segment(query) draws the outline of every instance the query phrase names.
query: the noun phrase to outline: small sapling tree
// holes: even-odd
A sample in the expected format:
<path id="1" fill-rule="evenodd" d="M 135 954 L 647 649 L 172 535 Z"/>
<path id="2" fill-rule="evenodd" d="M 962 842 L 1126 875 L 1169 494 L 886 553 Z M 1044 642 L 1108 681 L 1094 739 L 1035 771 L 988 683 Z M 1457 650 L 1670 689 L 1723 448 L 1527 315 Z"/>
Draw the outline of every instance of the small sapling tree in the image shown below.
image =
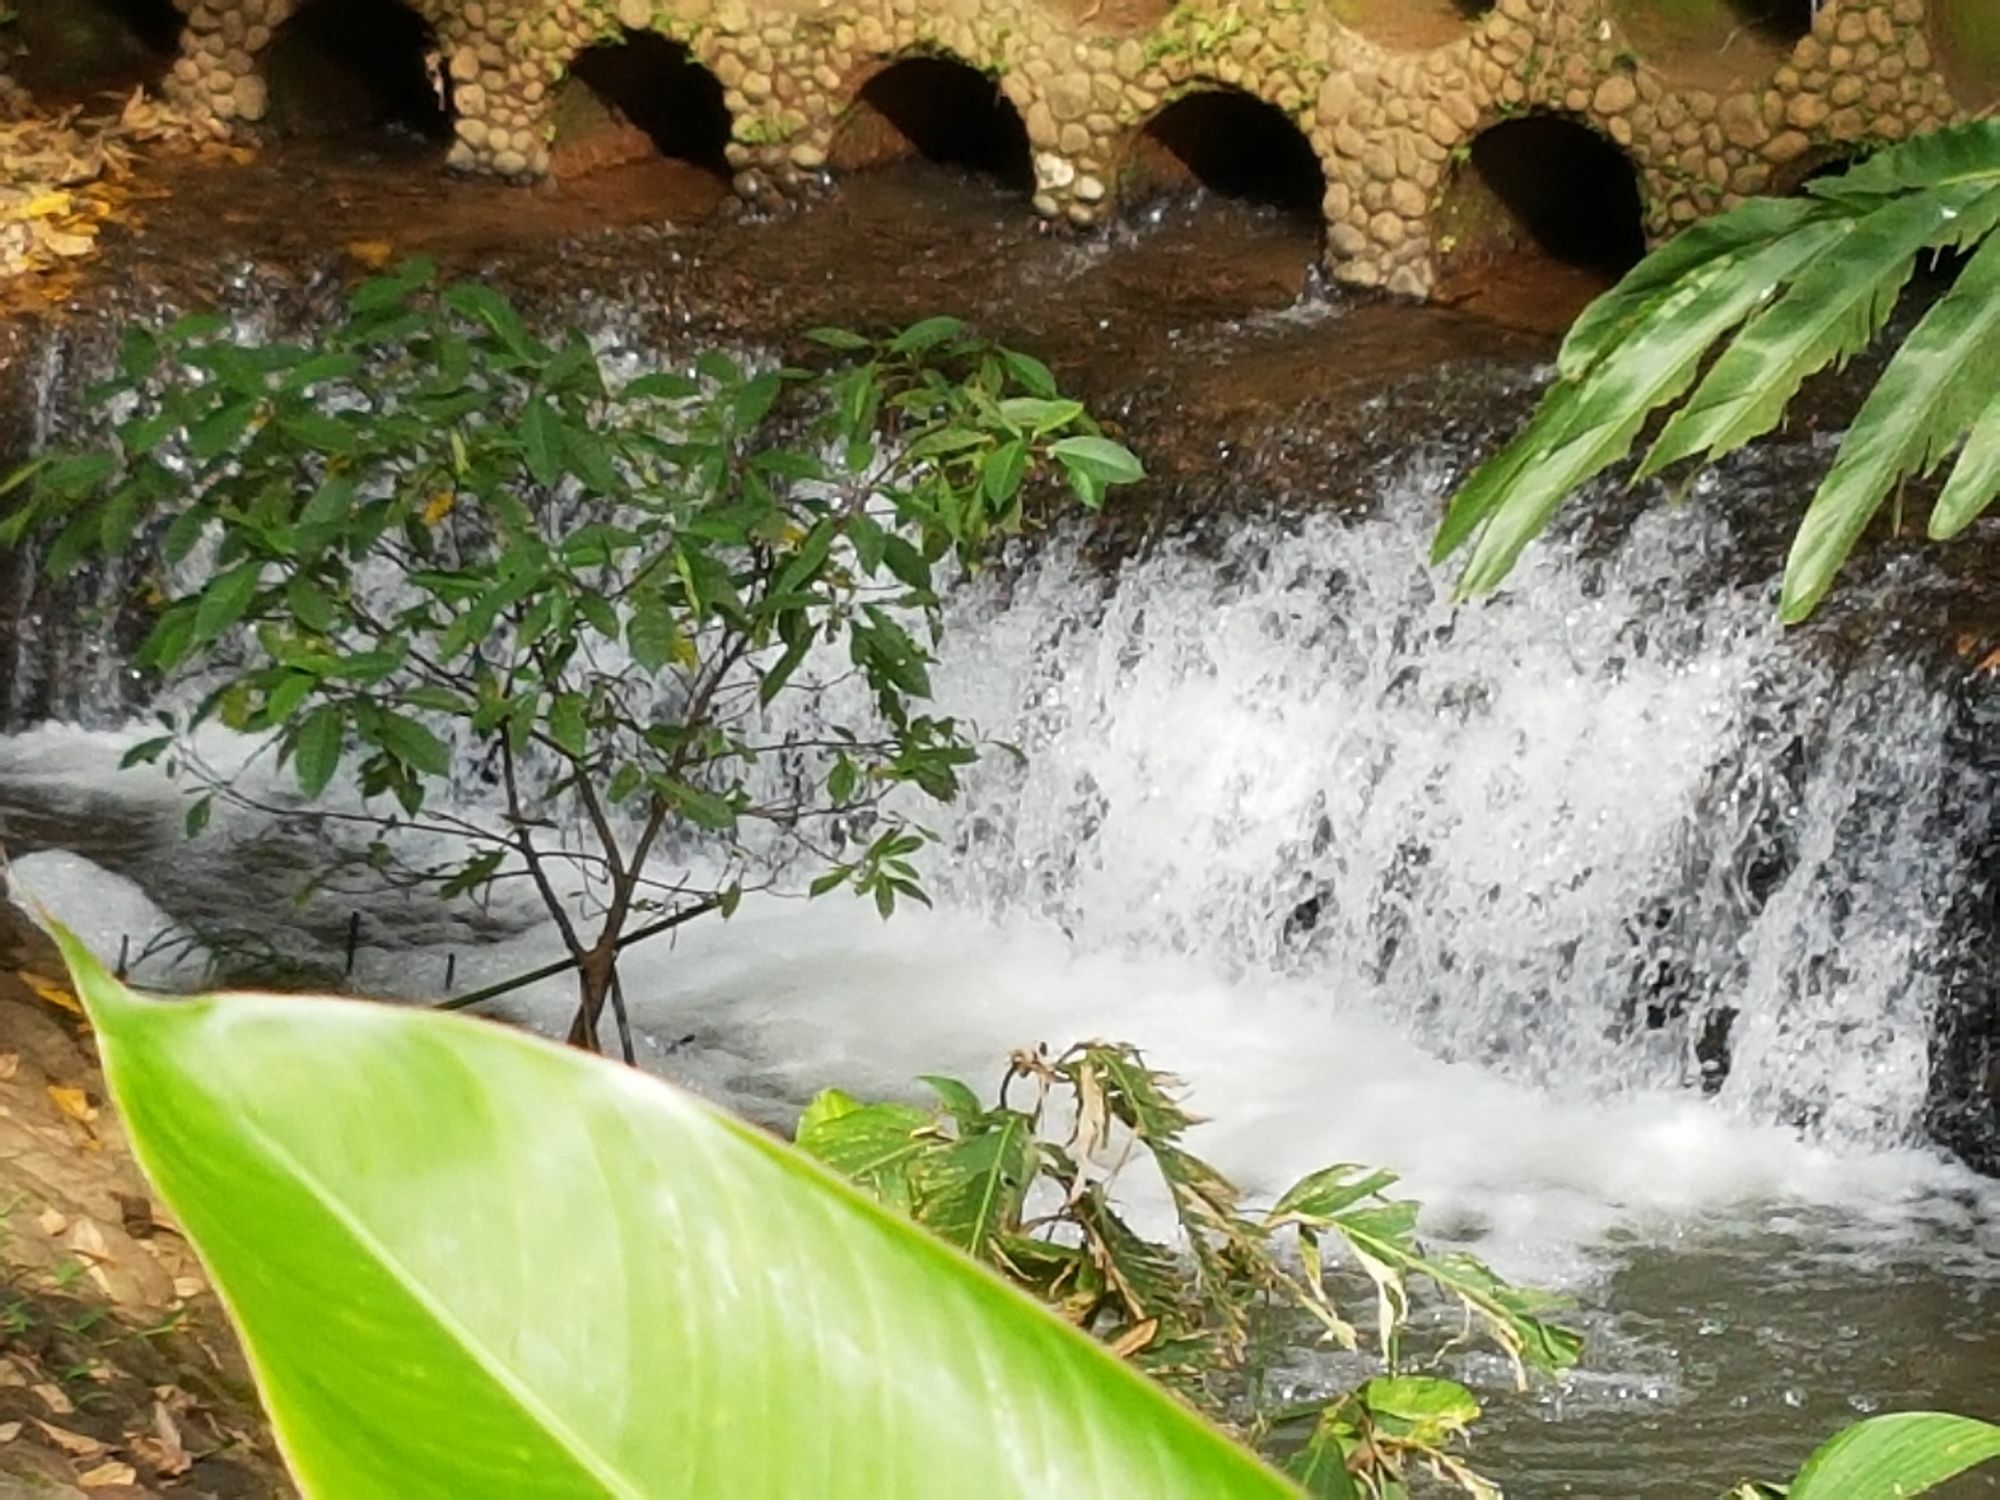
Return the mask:
<path id="1" fill-rule="evenodd" d="M 618 956 L 636 938 L 734 903 L 805 865 L 815 895 L 846 885 L 887 912 L 922 893 L 913 858 L 927 837 L 887 794 L 901 787 L 948 799 L 977 748 L 968 726 L 928 710 L 942 577 L 1030 523 L 1058 473 L 1086 507 L 1142 472 L 1034 358 L 982 342 L 953 319 L 931 319 L 883 342 L 823 330 L 815 369 L 755 368 L 713 352 L 688 369 L 617 379 L 581 332 L 545 342 L 490 287 L 440 284 L 416 261 L 363 287 L 317 345 L 242 342 L 213 317 L 127 338 L 120 374 L 93 394 L 101 422 L 90 445 L 44 457 L 9 483 L 27 489 L 0 542 L 46 528 L 51 568 L 144 551 L 156 613 L 140 664 L 199 684 L 192 705 L 130 754 L 201 782 L 187 822 L 198 833 L 217 798 L 251 803 L 269 795 L 205 762 L 191 737 L 211 719 L 261 741 L 321 816 L 365 828 L 369 859 L 384 873 L 464 897 L 511 879 L 532 885 L 580 979 L 572 1042 L 594 1048 L 609 1004 L 629 1055 Z M 778 700 L 826 692 L 840 678 L 855 680 L 811 730 L 779 728 Z"/>

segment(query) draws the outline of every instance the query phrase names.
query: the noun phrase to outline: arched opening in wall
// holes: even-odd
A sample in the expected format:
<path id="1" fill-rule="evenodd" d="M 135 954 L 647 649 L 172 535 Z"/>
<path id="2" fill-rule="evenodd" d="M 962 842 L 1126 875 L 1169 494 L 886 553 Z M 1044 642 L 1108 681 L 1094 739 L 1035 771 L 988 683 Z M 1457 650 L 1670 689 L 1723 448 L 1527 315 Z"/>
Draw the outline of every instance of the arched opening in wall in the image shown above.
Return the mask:
<path id="1" fill-rule="evenodd" d="M 1932 52 L 1960 108 L 1974 113 L 2000 107 L 2000 7 L 1991 0 L 1932 0 Z"/>
<path id="2" fill-rule="evenodd" d="M 1494 0 L 1349 0 L 1334 11 L 1342 23 L 1381 45 L 1400 50 L 1427 50 L 1462 40 L 1474 23 L 1494 8 Z"/>
<path id="3" fill-rule="evenodd" d="M 666 158 L 727 182 L 731 174 L 726 154 L 733 127 L 721 82 L 683 46 L 655 33 L 626 31 L 622 39 L 587 50 L 576 58 L 556 95 L 551 170 L 560 179 L 570 179 L 604 168 Z"/>
<path id="4" fill-rule="evenodd" d="M 431 28 L 414 10 L 396 0 L 311 0 L 277 30 L 260 61 L 267 88 L 266 126 L 276 134 L 306 138 L 376 134 L 439 145 L 451 137 L 449 87 Z"/>
<path id="5" fill-rule="evenodd" d="M 172 66 L 180 46 L 185 21 L 172 0 L 46 0 L 40 2 L 17 5 L 11 20 L 16 57 L 12 70 L 17 80 L 46 105 L 68 104 L 99 93 L 157 86 Z M 0 58 L 10 50 L 0 44 Z"/>
<path id="6" fill-rule="evenodd" d="M 1639 60 L 1655 68 L 1679 87 L 1701 87 L 1721 94 L 1761 85 L 1787 60 L 1794 45 L 1812 30 L 1816 0 L 1614 0 L 1613 9 Z"/>
<path id="7" fill-rule="evenodd" d="M 1196 186 L 1223 197 L 1265 205 L 1316 231 L 1323 225 L 1326 188 L 1323 166 L 1303 130 L 1284 111 L 1240 90 L 1220 88 L 1185 95 L 1157 113 L 1138 136 L 1123 176 L 1130 202 Z"/>
<path id="8" fill-rule="evenodd" d="M 861 170 L 914 156 L 994 180 L 1013 193 L 1032 193 L 1035 182 L 1032 153 L 1025 125 L 994 79 L 967 64 L 949 58 L 924 56 L 902 59 L 878 71 L 863 85 L 836 132 L 828 162 L 838 170 Z"/>
<path id="9" fill-rule="evenodd" d="M 1611 142 L 1573 119 L 1543 114 L 1502 121 L 1477 137 L 1433 215 L 1433 236 L 1442 274 L 1441 297 L 1456 301 L 1522 298 L 1519 320 L 1559 327 L 1645 255 L 1644 210 L 1636 171 L 1628 158 Z"/>

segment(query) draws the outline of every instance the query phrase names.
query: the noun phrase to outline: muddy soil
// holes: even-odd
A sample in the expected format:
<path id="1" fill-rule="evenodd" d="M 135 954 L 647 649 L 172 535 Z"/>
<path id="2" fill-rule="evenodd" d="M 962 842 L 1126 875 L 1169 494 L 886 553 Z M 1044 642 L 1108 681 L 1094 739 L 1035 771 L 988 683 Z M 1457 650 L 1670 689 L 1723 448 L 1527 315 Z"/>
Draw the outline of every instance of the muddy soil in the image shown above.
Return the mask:
<path id="1" fill-rule="evenodd" d="M 51 945 L 16 909 L 0 901 L 0 1495 L 254 1497 L 291 1495 L 234 1336 L 198 1261 L 144 1181 L 109 1105 L 94 1048 Z"/>

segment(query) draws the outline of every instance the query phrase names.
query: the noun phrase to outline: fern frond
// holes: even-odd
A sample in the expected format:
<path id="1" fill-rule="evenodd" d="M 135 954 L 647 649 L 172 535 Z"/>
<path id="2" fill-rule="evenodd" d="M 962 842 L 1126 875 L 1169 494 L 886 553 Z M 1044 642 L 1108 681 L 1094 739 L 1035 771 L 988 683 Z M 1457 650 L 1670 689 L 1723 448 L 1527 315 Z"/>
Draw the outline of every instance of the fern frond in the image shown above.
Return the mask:
<path id="1" fill-rule="evenodd" d="M 2000 120 L 1981 120 L 1903 143 L 1791 200 L 1756 200 L 1689 230 L 1657 250 L 1580 318 L 1562 348 L 1556 383 L 1524 432 L 1471 475 L 1451 503 L 1432 550 L 1436 562 L 1470 546 L 1460 595 L 1496 587 L 1569 493 L 1628 454 L 1654 412 L 1679 406 L 1643 461 L 1641 479 L 1687 459 L 1717 459 L 1774 428 L 1808 377 L 1867 348 L 1885 327 L 1921 255 L 1959 249 L 1975 251 L 1957 285 L 1923 319 L 1864 407 L 1796 538 L 1780 606 L 1787 621 L 1810 613 L 1888 491 L 1909 475 L 1933 472 L 1970 433 L 1972 439 L 1931 519 L 1933 535 L 1954 535 L 1992 503 L 2000 476 L 2000 415 L 1993 395 L 2000 373 Z M 1724 345 L 1704 377 L 1701 366 Z"/>
<path id="2" fill-rule="evenodd" d="M 1712 462 L 1775 428 L 1806 379 L 1830 365 L 1842 364 L 1872 344 L 1887 322 L 1923 251 L 1949 249 L 1984 236 L 2000 223 L 2000 183 L 1960 183 L 1919 195 L 1876 200 L 1868 212 L 1843 222 L 1843 234 L 1802 271 L 1787 292 L 1745 327 L 1712 367 L 1699 389 L 1667 425 L 1636 476 L 1642 480 L 1688 458 L 1701 457 Z"/>
<path id="3" fill-rule="evenodd" d="M 1781 595 L 1781 616 L 1788 624 L 1805 618 L 1819 602 L 1856 541 L 1892 488 L 1908 476 L 1932 472 L 1967 433 L 2000 384 L 2000 237 L 1993 237 L 1972 257 L 1953 287 L 1917 325 L 1856 417 L 1794 540 Z"/>
<path id="4" fill-rule="evenodd" d="M 1839 222 L 1811 220 L 1774 242 L 1727 254 L 1685 279 L 1648 316 L 1642 331 L 1618 343 L 1581 381 L 1562 421 L 1523 458 L 1519 475 L 1490 508 L 1459 586 L 1462 595 L 1493 588 L 1510 572 L 1523 547 L 1544 529 L 1558 506 L 1573 490 L 1626 455 L 1652 412 L 1685 393 L 1711 345 L 1757 309 L 1773 291 L 1841 233 Z"/>
<path id="5" fill-rule="evenodd" d="M 1658 248 L 1582 313 L 1567 335 L 1558 358 L 1558 372 L 1564 380 L 1578 380 L 1648 317 L 1689 276 L 1791 232 L 1827 210 L 1805 199 L 1753 199 L 1722 215 L 1695 224 Z"/>

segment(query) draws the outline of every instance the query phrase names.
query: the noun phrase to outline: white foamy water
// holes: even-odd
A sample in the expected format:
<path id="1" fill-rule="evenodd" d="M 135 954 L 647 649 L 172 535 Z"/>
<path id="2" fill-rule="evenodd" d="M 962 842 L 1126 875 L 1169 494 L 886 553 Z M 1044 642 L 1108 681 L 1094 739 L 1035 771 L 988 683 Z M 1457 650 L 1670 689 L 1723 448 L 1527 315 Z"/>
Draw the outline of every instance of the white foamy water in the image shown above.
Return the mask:
<path id="1" fill-rule="evenodd" d="M 906 1094 L 916 1074 L 947 1071 L 991 1087 L 1015 1046 L 1124 1038 L 1188 1080 L 1206 1126 L 1197 1147 L 1265 1193 L 1330 1160 L 1395 1166 L 1438 1226 L 1517 1274 L 1565 1281 L 1614 1233 L 1664 1242 L 1826 1207 L 1894 1241 L 1919 1217 L 1969 1246 L 1994 1193 L 1919 1144 L 1942 917 L 1961 858 L 1937 827 L 1945 776 L 1943 707 L 1901 668 L 1858 666 L 1837 679 L 1778 634 L 1765 591 L 1689 590 L 1685 582 L 1727 537 L 1685 515 L 1652 517 L 1597 563 L 1545 550 L 1501 601 L 1460 610 L 1420 560 L 1441 487 L 1418 476 L 1390 498 L 1388 519 L 1243 527 L 1217 550 L 1167 550 L 1099 578 L 1059 544 L 1018 573 L 974 583 L 957 599 L 937 683 L 941 704 L 1026 756 L 989 755 L 956 806 L 924 813 L 941 838 L 926 860 L 939 910 L 908 909 L 886 924 L 851 899 L 766 900 L 628 959 L 627 982 L 647 1064 L 768 1117 L 827 1085 Z M 456 951 L 461 990 L 555 955 L 545 931 L 487 943 L 371 923 L 355 972 L 361 986 L 407 993 Z M 0 747 L 0 782 L 117 798 L 145 828 L 166 829 L 156 778 L 110 775 L 116 738 L 46 730 Z M 554 1030 L 566 1023 L 570 989 L 555 980 L 516 1009 Z M 70 863 L 40 893 L 59 914 L 97 898 Z M 1728 1014 L 1729 1072 L 1705 1095 L 1700 1047 Z M 183 914 L 194 895 L 153 891 Z"/>

